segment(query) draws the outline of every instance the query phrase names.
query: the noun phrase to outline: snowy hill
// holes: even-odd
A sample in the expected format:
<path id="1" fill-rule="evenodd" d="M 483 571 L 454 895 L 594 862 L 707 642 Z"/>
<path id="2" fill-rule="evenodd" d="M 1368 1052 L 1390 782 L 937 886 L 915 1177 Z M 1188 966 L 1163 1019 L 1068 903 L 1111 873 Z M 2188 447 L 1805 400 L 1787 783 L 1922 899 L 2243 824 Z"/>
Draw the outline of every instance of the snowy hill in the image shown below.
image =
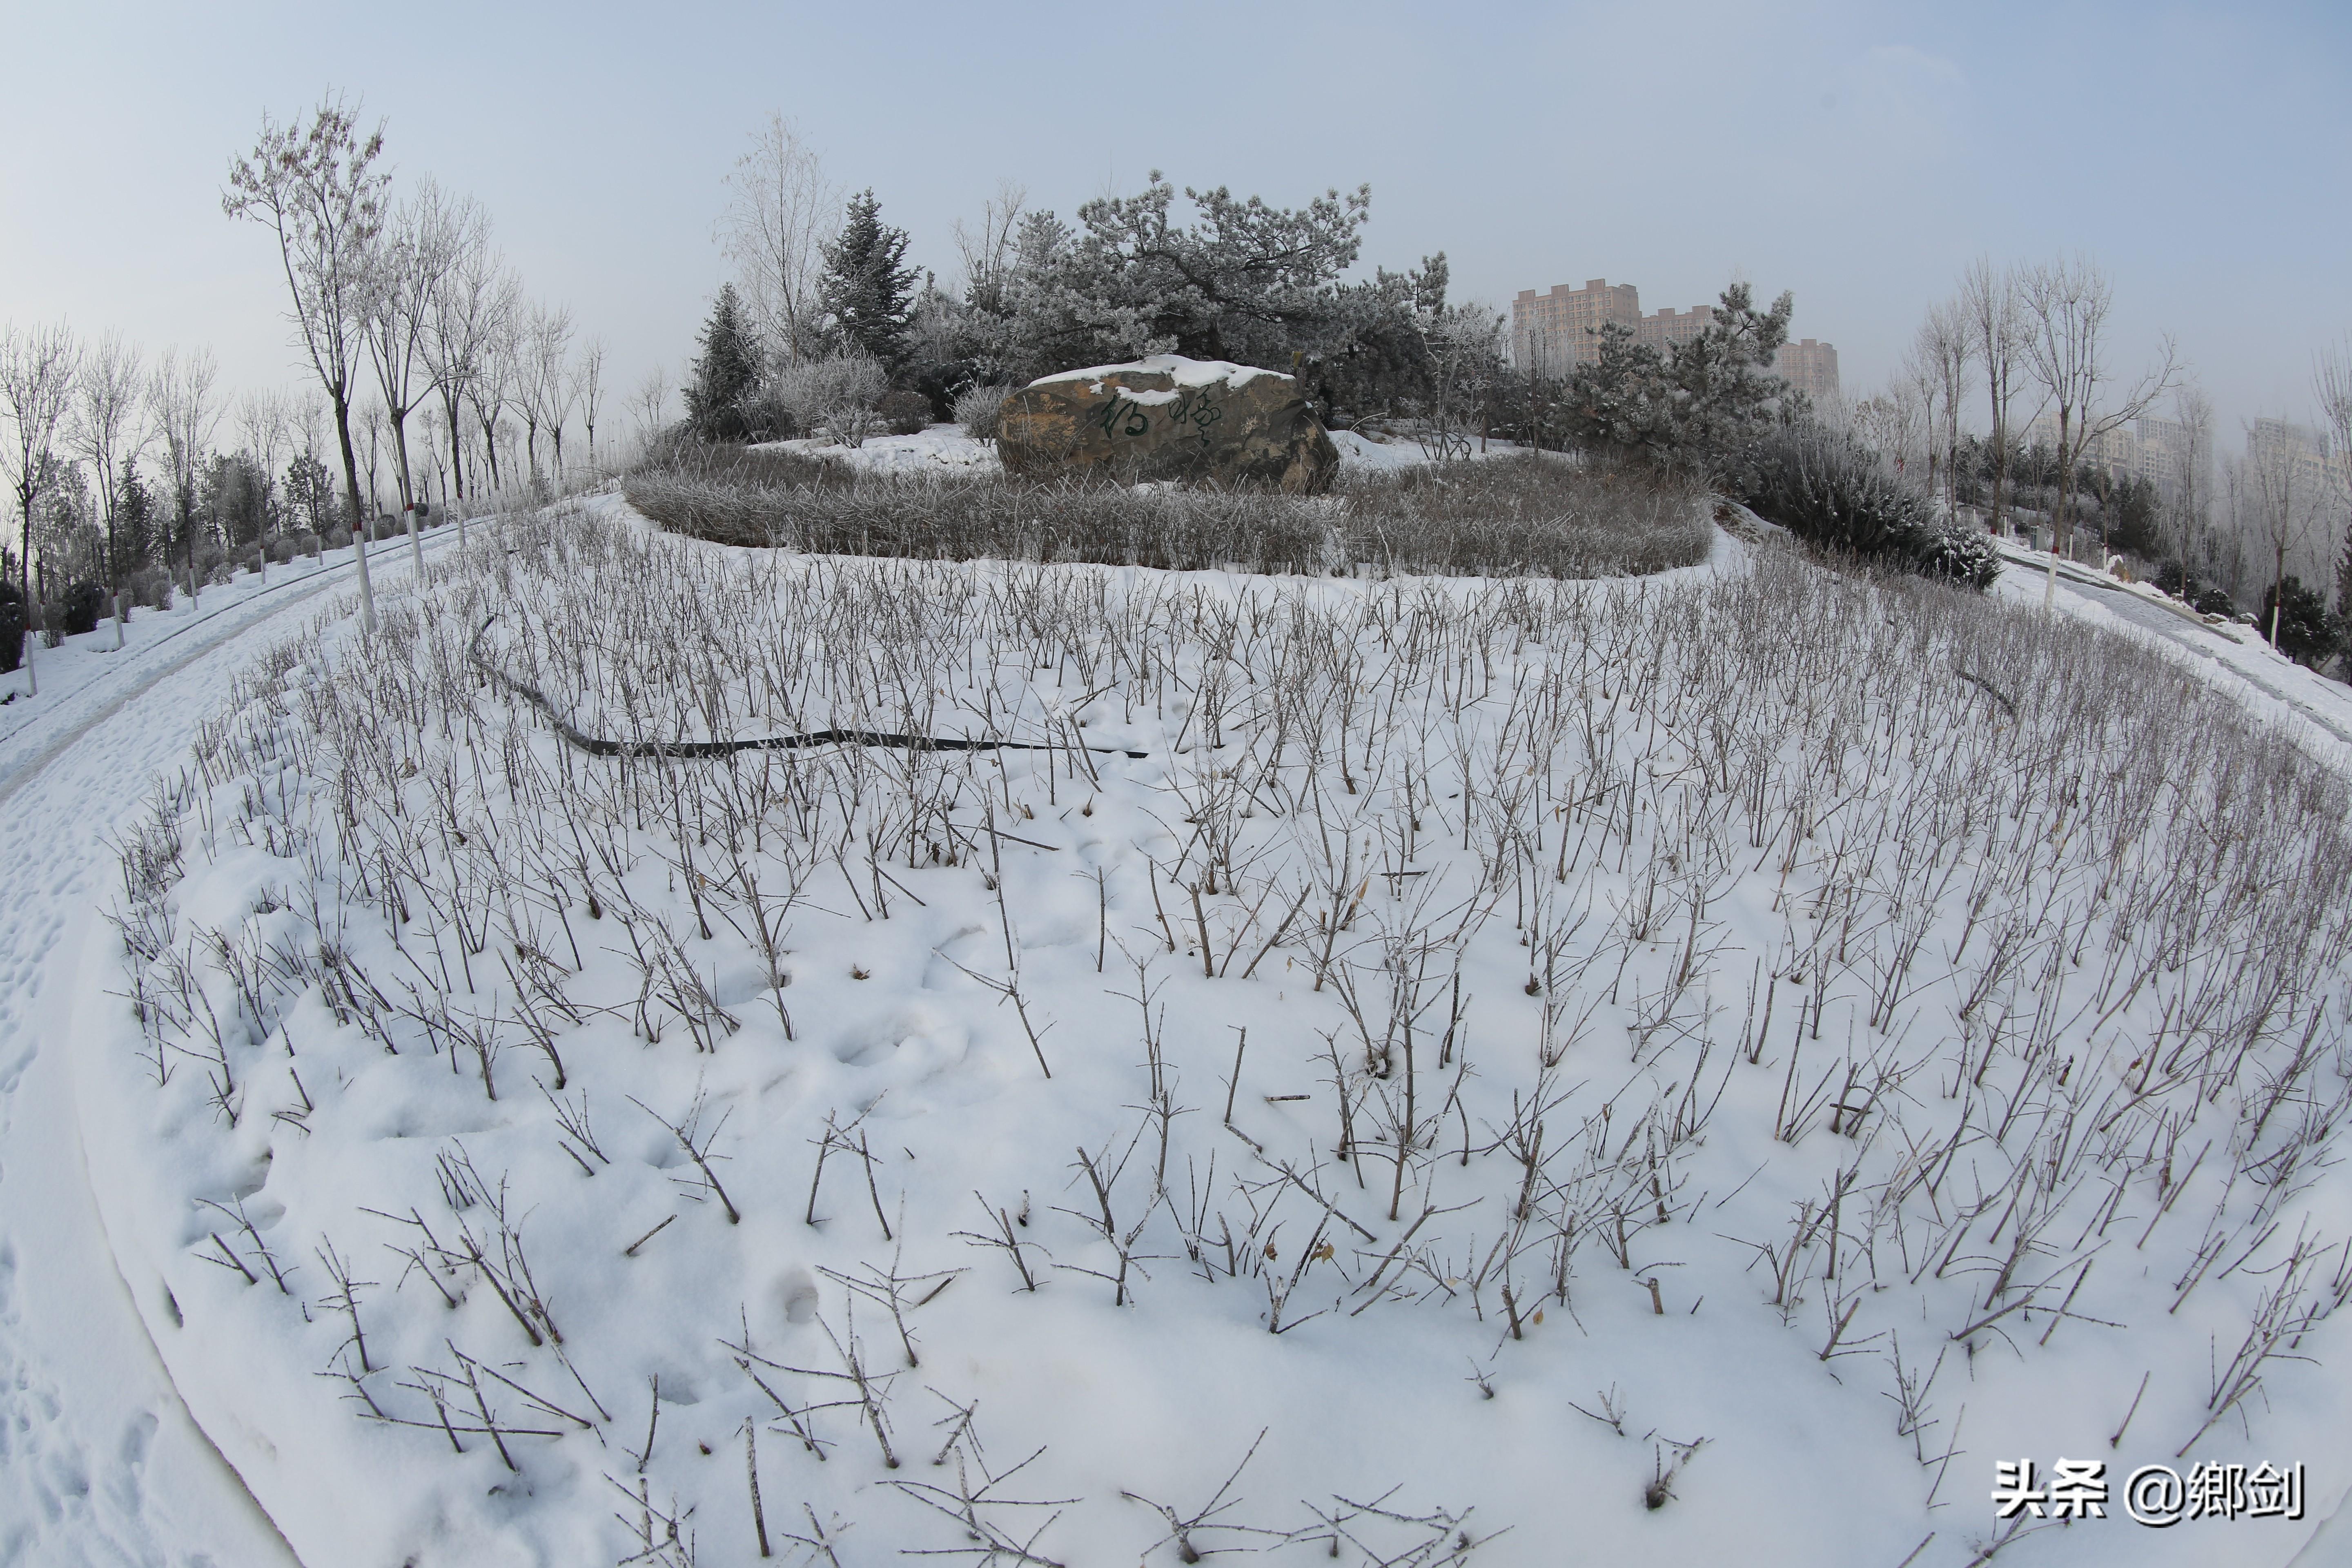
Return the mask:
<path id="1" fill-rule="evenodd" d="M 658 536 L 612 500 L 518 521 L 386 599 L 376 641 L 330 614 L 259 660 L 125 847 L 118 922 L 80 954 L 78 1068 L 91 1173 L 125 1278 L 187 1405 L 307 1562 L 410 1563 L 810 1560 L 1180 1561 L 1232 1550 L 1377 1562 L 1971 1563 L 2284 1563 L 2342 1494 L 2337 1308 L 2352 1287 L 2352 1204 L 2335 1151 L 2348 1091 L 2343 987 L 2352 921 L 2344 778 L 2181 660 L 2026 606 L 1840 577 L 1725 535 L 1707 566 L 1621 582 L 1349 581 L 775 557 Z M 2304 1517 L 2133 1523 L 2120 1483 L 2141 1465 L 2311 1463 Z M 1996 1461 L 2107 1460 L 2110 1518 L 1996 1520 Z"/>

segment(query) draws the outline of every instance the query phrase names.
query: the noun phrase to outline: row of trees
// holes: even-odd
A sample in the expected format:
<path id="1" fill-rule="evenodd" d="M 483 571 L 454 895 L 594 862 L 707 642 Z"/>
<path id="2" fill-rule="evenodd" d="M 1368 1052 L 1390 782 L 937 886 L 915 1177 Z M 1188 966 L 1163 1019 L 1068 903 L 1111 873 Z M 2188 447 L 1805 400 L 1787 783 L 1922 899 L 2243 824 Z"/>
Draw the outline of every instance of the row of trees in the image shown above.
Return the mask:
<path id="1" fill-rule="evenodd" d="M 2215 410 L 2166 338 L 2147 370 L 2128 381 L 2119 373 L 2107 330 L 2113 288 L 2096 262 L 2082 258 L 2001 268 L 1981 258 L 1966 270 L 1953 297 L 1929 309 L 1901 369 L 1886 389 L 1853 407 L 1854 426 L 1900 467 L 1919 472 L 1949 509 L 1981 507 L 1993 531 L 2005 531 L 2021 510 L 2046 518 L 2061 552 L 2074 551 L 2078 533 L 2095 523 L 2100 551 L 2136 557 L 2191 600 L 2221 607 L 2262 596 L 2263 631 L 2285 647 L 2306 578 L 2333 578 L 2337 616 L 2352 615 L 2352 492 L 2344 455 L 2352 448 L 2352 344 L 2319 354 L 2313 385 L 2323 416 L 2317 431 L 2270 418 L 2248 424 L 2243 457 L 2217 453 Z"/>
<path id="2" fill-rule="evenodd" d="M 1924 457 L 1927 484 L 1954 508 L 1962 502 L 1964 419 L 1980 392 L 1991 427 L 1983 444 L 1991 528 L 2001 532 L 2008 522 L 2025 426 L 2050 416 L 2044 426 L 2055 433 L 2032 462 L 2036 482 L 2055 486 L 2051 515 L 2062 552 L 2071 547 L 2077 518 L 2076 497 L 2089 458 L 2108 437 L 2143 417 L 2184 384 L 2170 339 L 2161 341 L 2154 366 L 2128 384 L 2120 380 L 2107 324 L 2113 307 L 2113 284 L 2095 259 L 2078 256 L 2041 263 L 1999 266 L 1982 258 L 1965 270 L 1954 296 L 1931 307 L 1892 386 L 1856 409 L 1857 423 L 1901 464 Z M 2021 402 L 2030 392 L 2038 397 L 2033 413 L 2019 420 Z"/>
<path id="3" fill-rule="evenodd" d="M 381 168 L 383 127 L 362 133 L 354 110 L 331 97 L 319 104 L 307 126 L 279 125 L 266 116 L 253 150 L 233 161 L 221 203 L 226 215 L 261 225 L 277 242 L 295 339 L 329 404 L 352 507 L 361 493 L 352 427 L 366 385 L 380 398 L 401 505 L 417 499 L 417 468 L 409 444 L 409 420 L 428 404 L 437 405 L 451 486 L 461 499 L 487 480 L 489 488 L 542 476 L 541 438 L 553 468 L 562 470 L 563 432 L 576 417 L 584 426 L 593 462 L 597 423 L 610 399 L 602 341 L 591 340 L 575 356 L 569 310 L 533 302 L 491 244 L 488 217 L 472 199 L 446 193 L 429 174 L 395 202 L 390 173 Z M 518 464 L 510 433 L 519 427 L 524 447 Z"/>
<path id="4" fill-rule="evenodd" d="M 392 500 L 404 510 L 436 489 L 443 502 L 562 474 L 567 429 L 583 429 L 591 464 L 611 396 L 602 342 L 579 343 L 568 310 L 534 302 L 493 246 L 488 215 L 425 175 L 401 196 L 383 165 L 383 129 L 363 132 L 353 109 L 331 97 L 303 123 L 281 125 L 267 116 L 252 150 L 232 160 L 221 206 L 230 218 L 257 223 L 275 239 L 293 340 L 314 382 L 305 395 L 254 391 L 231 405 L 208 350 L 149 356 L 111 333 L 86 342 L 60 324 L 0 332 L 0 458 L 19 530 L 0 554 L 19 601 L 47 599 L 62 576 L 96 580 L 117 596 L 132 574 L 170 563 L 194 589 L 202 555 L 268 542 L 290 530 L 323 533 L 337 509 L 349 528 Z M 236 437 L 226 452 L 214 449 L 226 426 Z"/>

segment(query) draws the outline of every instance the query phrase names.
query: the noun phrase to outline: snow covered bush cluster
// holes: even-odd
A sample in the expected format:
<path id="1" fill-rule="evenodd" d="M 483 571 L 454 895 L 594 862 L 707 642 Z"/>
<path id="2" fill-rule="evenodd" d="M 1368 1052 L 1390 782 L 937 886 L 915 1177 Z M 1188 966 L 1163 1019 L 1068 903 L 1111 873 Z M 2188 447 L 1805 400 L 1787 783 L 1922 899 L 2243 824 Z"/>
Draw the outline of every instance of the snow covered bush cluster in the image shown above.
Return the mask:
<path id="1" fill-rule="evenodd" d="M 1758 512 L 1821 547 L 1983 589 L 1998 575 L 2001 560 L 1996 544 L 1981 531 L 1941 516 L 1927 495 L 1890 470 L 1885 458 L 1851 432 L 1807 420 L 1775 427 L 1757 444 L 1747 489 L 1748 503 Z"/>
<path id="2" fill-rule="evenodd" d="M 888 389 L 888 378 L 880 362 L 854 351 L 796 361 L 772 370 L 759 392 L 766 428 L 785 436 L 809 436 L 823 428 L 842 447 L 856 449 L 884 423 L 876 409 Z"/>
<path id="3" fill-rule="evenodd" d="M 1640 477 L 1594 473 L 1539 456 L 1349 474 L 1330 497 L 1299 498 L 1253 490 L 1087 482 L 1018 483 L 992 475 L 912 477 L 783 466 L 772 477 L 756 462 L 708 461 L 691 448 L 630 476 L 625 487 L 631 504 L 668 529 L 714 542 L 925 559 L 1020 558 L 1198 570 L 1234 564 L 1247 571 L 1317 574 L 1359 569 L 1451 575 L 1529 574 L 1571 579 L 1658 571 L 1703 560 L 1710 539 L 1703 499 L 1696 489 Z"/>
<path id="4" fill-rule="evenodd" d="M 117 1238 L 190 1402 L 297 1544 L 368 1542 L 372 1563 L 888 1561 L 914 1550 L 983 1563 L 1191 1562 L 1217 1550 L 1389 1563 L 1591 1560 L 1814 1563 L 1831 1529 L 1843 1558 L 1958 1563 L 2000 1540 L 1979 1498 L 1995 1456 L 2315 1455 L 2339 1413 L 2329 1389 L 2276 1373 L 2334 1346 L 2321 1324 L 2352 1289 L 2342 1171 L 2352 854 L 2343 783 L 2156 654 L 1926 583 L 1843 576 L 1723 542 L 1710 568 L 1619 581 L 1277 580 L 1115 567 L 811 558 L 665 537 L 610 504 L 521 520 L 384 610 L 375 642 L 329 617 L 260 664 L 124 854 L 123 972 L 106 1026 Z M 2209 1542 L 2116 1523 L 2074 1560 L 2189 1563 Z"/>

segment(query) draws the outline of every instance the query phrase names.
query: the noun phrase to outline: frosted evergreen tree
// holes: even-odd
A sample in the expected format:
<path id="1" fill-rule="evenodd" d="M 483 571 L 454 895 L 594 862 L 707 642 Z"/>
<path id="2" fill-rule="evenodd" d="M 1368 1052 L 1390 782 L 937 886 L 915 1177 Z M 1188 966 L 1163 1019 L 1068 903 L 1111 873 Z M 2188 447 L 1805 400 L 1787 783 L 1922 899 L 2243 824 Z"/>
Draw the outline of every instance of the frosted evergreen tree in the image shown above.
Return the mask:
<path id="1" fill-rule="evenodd" d="M 847 347 L 894 369 L 905 361 L 917 270 L 903 264 L 909 235 L 880 221 L 878 202 L 870 188 L 849 199 L 841 233 L 824 250 L 824 268 L 818 286 L 821 299 Z"/>
<path id="2" fill-rule="evenodd" d="M 1369 186 L 1343 195 L 1336 188 L 1297 210 L 1273 206 L 1255 196 L 1237 199 L 1226 187 L 1182 192 L 1196 216 L 1189 226 L 1171 215 L 1177 190 L 1154 170 L 1147 189 L 1134 196 L 1097 198 L 1080 206 L 1075 228 L 1047 212 L 1027 214 L 1013 231 L 1004 273 L 968 301 L 985 321 L 988 354 L 1014 380 L 1049 371 L 1168 352 L 1288 371 L 1295 353 L 1323 358 L 1353 341 L 1351 331 L 1382 300 L 1400 337 L 1410 334 L 1409 313 L 1418 296 L 1444 289 L 1442 267 L 1345 289 L 1337 280 L 1357 258 L 1369 208 Z"/>
<path id="3" fill-rule="evenodd" d="M 696 434 L 705 440 L 741 440 L 751 432 L 743 407 L 759 384 L 758 352 L 733 284 L 723 284 L 699 339 L 703 351 L 694 363 L 685 395 L 689 422 Z"/>
<path id="4" fill-rule="evenodd" d="M 1786 342 L 1794 299 L 1785 290 L 1767 310 L 1757 310 L 1749 285 L 1737 282 L 1722 292 L 1712 321 L 1697 335 L 1664 354 L 1636 341 L 1632 330 L 1615 322 L 1600 329 L 1597 359 L 1577 367 L 1569 381 L 1569 419 L 1572 439 L 1595 455 L 1715 479 L 1727 479 L 1745 471 L 1755 443 L 1780 416 L 1801 413 L 1801 398 L 1769 370 L 1776 351 Z"/>

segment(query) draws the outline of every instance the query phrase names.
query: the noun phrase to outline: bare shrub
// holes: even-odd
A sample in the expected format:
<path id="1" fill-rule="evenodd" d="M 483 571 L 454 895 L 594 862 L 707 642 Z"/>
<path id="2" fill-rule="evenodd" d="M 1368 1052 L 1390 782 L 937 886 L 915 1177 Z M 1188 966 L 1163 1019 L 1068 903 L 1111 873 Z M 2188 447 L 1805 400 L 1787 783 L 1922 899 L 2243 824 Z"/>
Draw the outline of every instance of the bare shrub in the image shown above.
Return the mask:
<path id="1" fill-rule="evenodd" d="M 1584 578 L 1654 572 L 1704 560 L 1712 534 L 1697 490 L 1633 476 L 1589 473 L 1552 459 L 1508 459 L 1351 478 L 1329 497 L 1304 498 L 1250 489 L 1126 487 L 1100 479 L 1025 483 L 990 477 L 920 479 L 827 472 L 814 465 L 764 473 L 732 457 L 694 462 L 682 457 L 629 479 L 630 502 L 667 529 L 719 542 L 832 553 L 951 560 L 1024 559 L 1201 570 L 1237 564 L 1249 571 L 1317 574 L 1370 567 L 1381 573 Z"/>
<path id="2" fill-rule="evenodd" d="M 777 370 L 763 395 L 793 418 L 795 428 L 805 437 L 823 426 L 838 444 L 856 449 L 877 426 L 874 409 L 887 390 L 887 378 L 880 364 L 866 355 L 845 353 L 798 362 Z"/>
<path id="3" fill-rule="evenodd" d="M 976 440 L 992 441 L 996 438 L 1003 404 L 1014 389 L 1003 384 L 982 384 L 971 387 L 957 395 L 953 404 L 953 416 L 967 436 Z"/>
<path id="4" fill-rule="evenodd" d="M 884 395 L 876 405 L 876 415 L 894 436 L 918 435 L 929 426 L 932 410 L 929 399 L 919 393 L 906 390 L 893 390 Z"/>

